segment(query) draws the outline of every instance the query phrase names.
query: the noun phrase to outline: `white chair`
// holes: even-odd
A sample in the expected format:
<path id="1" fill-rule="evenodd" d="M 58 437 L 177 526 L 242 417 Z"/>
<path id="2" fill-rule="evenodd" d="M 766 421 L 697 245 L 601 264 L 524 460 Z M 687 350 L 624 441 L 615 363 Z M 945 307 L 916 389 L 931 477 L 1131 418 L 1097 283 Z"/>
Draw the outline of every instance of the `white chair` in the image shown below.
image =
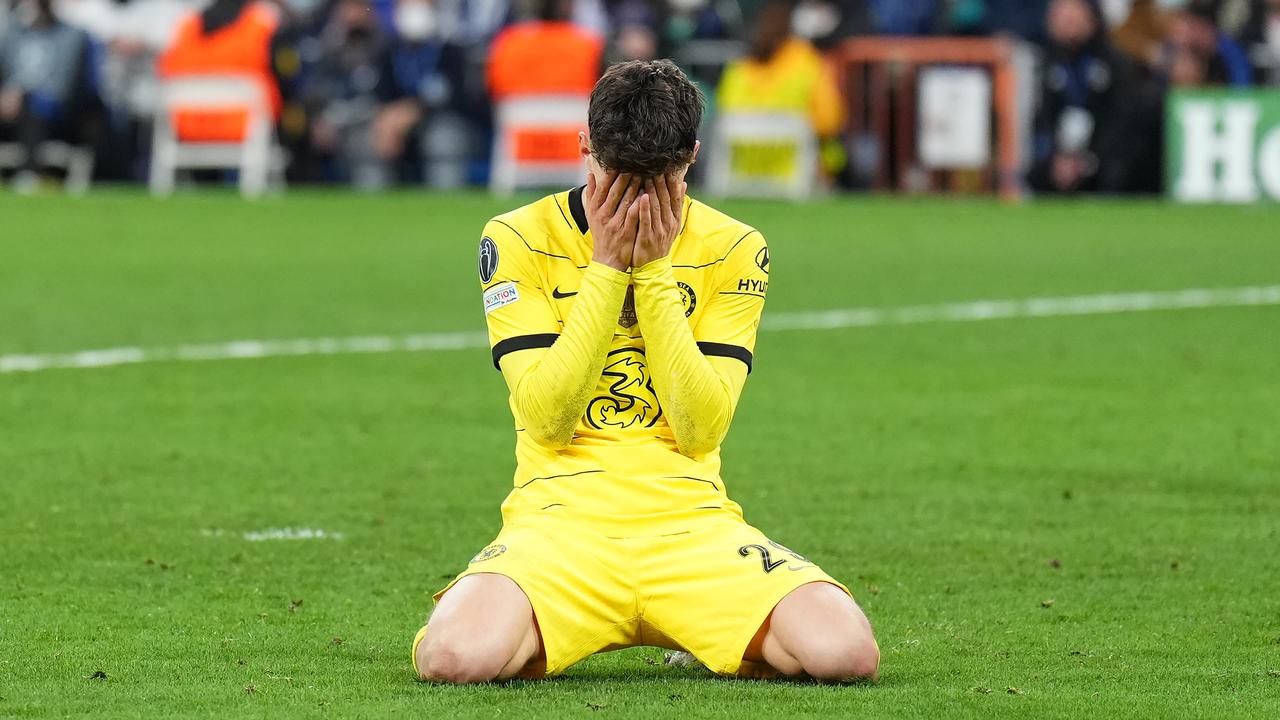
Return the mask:
<path id="1" fill-rule="evenodd" d="M 227 75 L 197 75 L 162 80 L 159 90 L 160 100 L 154 126 L 150 180 L 150 190 L 155 195 L 168 195 L 173 191 L 178 169 L 238 169 L 240 192 L 247 197 L 260 197 L 273 185 L 282 185 L 283 155 L 276 144 L 269 100 L 260 80 L 247 76 Z M 247 114 L 245 137 L 241 142 L 186 142 L 179 138 L 173 125 L 174 114 L 179 111 L 221 110 L 244 109 Z"/>
<path id="2" fill-rule="evenodd" d="M 494 152 L 491 167 L 490 187 L 495 193 L 509 194 L 520 188 L 561 187 L 580 184 L 585 181 L 585 167 L 576 153 L 562 153 L 563 157 L 520 157 L 520 137 L 542 135 L 567 148 L 571 140 L 576 143 L 576 134 L 586 128 L 589 97 L 571 95 L 518 96 L 498 103 L 496 110 L 497 126 Z"/>
<path id="3" fill-rule="evenodd" d="M 810 197 L 814 190 L 818 171 L 818 144 L 809 119 L 802 114 L 779 112 L 724 112 L 715 120 L 709 150 L 707 177 L 708 190 L 712 195 L 728 196 L 786 198 L 801 200 Z M 763 162 L 752 162 L 752 155 Z"/>
<path id="4" fill-rule="evenodd" d="M 59 141 L 46 141 L 37 148 L 38 160 L 37 164 L 43 167 L 62 168 L 65 172 L 64 186 L 68 193 L 79 195 L 86 192 L 90 187 L 95 160 L 94 150 L 90 147 L 74 145 Z M 14 143 L 0 144 L 0 168 L 10 169 L 22 167 L 27 161 L 26 150 L 22 145 Z"/>

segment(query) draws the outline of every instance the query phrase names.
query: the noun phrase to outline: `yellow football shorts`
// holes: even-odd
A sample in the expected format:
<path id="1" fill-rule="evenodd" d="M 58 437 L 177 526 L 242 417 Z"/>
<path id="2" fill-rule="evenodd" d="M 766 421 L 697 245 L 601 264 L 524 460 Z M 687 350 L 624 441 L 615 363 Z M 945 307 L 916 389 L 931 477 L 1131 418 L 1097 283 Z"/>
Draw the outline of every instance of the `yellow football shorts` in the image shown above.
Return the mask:
<path id="1" fill-rule="evenodd" d="M 482 573 L 502 574 L 518 584 L 531 602 L 541 632 L 548 676 L 557 674 L 594 653 L 645 645 L 687 650 L 716 674 L 737 675 L 749 644 L 778 602 L 797 587 L 814 582 L 827 582 L 849 591 L 812 562 L 770 539 L 738 517 L 728 514 L 692 524 L 686 532 L 618 537 L 590 524 L 541 515 L 537 524 L 507 525 L 493 542 L 474 557 L 467 569 L 434 597 L 437 601 L 464 576 Z"/>

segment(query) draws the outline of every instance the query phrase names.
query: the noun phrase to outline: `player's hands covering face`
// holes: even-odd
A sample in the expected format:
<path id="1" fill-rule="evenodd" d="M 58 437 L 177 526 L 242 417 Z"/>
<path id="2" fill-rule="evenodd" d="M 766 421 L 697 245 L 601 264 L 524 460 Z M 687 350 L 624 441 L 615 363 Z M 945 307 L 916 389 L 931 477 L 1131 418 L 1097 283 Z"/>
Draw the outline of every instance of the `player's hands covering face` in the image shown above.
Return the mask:
<path id="1" fill-rule="evenodd" d="M 625 272 L 632 266 L 640 213 L 635 199 L 641 190 L 642 181 L 629 174 L 620 174 L 609 170 L 601 183 L 597 183 L 594 173 L 589 173 L 584 195 L 584 208 L 593 238 L 593 260 Z"/>
<path id="2" fill-rule="evenodd" d="M 644 192 L 635 203 L 638 213 L 638 229 L 632 263 L 634 267 L 640 267 L 669 254 L 674 241 L 682 226 L 682 216 L 687 185 L 683 180 L 683 172 L 674 172 L 644 181 Z"/>

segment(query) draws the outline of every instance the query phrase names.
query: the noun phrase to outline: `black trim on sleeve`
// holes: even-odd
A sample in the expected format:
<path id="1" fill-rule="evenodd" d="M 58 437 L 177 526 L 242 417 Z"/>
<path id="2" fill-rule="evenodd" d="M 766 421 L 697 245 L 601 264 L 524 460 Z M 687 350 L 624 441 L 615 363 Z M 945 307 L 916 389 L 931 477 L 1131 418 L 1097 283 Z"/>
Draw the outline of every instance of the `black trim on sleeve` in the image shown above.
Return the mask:
<path id="1" fill-rule="evenodd" d="M 581 234 L 585 235 L 589 229 L 588 221 L 582 199 L 582 195 L 586 185 L 575 188 L 569 191 L 567 200 L 571 214 L 576 225 Z"/>
<path id="2" fill-rule="evenodd" d="M 749 375 L 751 373 L 753 361 L 753 354 L 748 350 L 740 346 L 710 342 L 698 342 L 697 345 L 704 355 L 726 357 L 741 360 L 747 367 Z"/>
<path id="3" fill-rule="evenodd" d="M 545 333 L 512 337 L 499 342 L 492 349 L 493 360 L 495 369 L 501 370 L 499 362 L 502 356 L 515 351 L 530 349 L 551 347 L 560 336 L 555 333 Z"/>

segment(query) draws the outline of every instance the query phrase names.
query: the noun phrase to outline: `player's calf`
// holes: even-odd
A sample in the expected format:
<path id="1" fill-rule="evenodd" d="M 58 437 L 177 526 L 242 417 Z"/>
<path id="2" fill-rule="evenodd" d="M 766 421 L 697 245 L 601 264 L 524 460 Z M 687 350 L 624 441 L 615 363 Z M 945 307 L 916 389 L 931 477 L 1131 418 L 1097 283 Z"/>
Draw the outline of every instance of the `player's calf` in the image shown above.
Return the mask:
<path id="1" fill-rule="evenodd" d="M 540 674 L 537 661 L 541 653 L 541 644 L 529 601 L 517 585 L 507 577 L 493 574 L 479 574 L 463 578 L 442 597 L 427 627 L 419 636 L 414 649 L 414 667 L 424 681 L 461 684 L 481 683 L 521 676 L 536 676 Z"/>

